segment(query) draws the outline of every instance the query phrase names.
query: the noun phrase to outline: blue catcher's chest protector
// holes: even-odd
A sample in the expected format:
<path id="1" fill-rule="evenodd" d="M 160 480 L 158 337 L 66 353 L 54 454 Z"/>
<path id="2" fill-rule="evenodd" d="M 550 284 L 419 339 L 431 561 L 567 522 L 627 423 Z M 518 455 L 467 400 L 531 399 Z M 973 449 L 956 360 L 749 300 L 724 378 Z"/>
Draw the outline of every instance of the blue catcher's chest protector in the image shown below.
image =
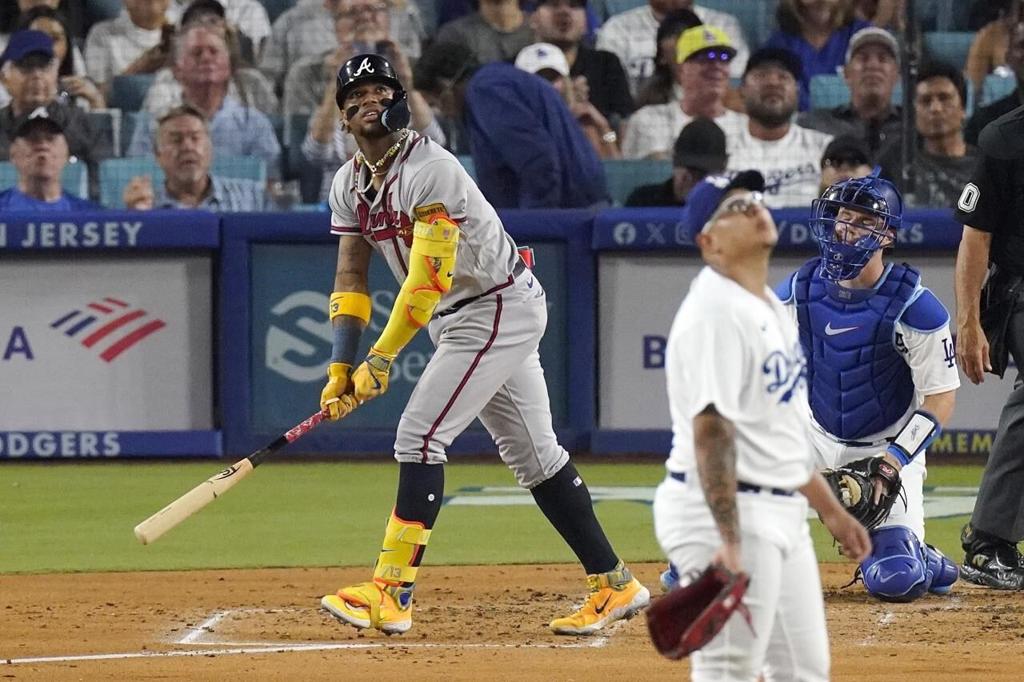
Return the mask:
<path id="1" fill-rule="evenodd" d="M 815 420 L 829 433 L 842 440 L 860 440 L 893 424 L 906 412 L 914 396 L 914 386 L 910 368 L 896 348 L 895 325 L 918 291 L 920 276 L 918 271 L 907 265 L 891 265 L 874 292 L 855 292 L 848 302 L 829 294 L 830 289 L 842 293 L 838 286 L 824 281 L 818 274 L 820 259 L 813 259 L 802 266 L 794 276 L 793 287 L 801 345 L 807 358 L 807 376 L 810 404 Z"/>

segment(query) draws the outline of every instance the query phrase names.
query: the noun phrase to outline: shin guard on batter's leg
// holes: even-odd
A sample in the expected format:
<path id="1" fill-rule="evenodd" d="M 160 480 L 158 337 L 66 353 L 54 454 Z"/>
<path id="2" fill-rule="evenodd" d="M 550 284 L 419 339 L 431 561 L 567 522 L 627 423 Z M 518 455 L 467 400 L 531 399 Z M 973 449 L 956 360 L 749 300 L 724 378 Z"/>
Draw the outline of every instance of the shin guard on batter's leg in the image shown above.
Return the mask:
<path id="1" fill-rule="evenodd" d="M 373 580 L 341 589 L 334 595 L 327 595 L 322 600 L 322 605 L 333 615 L 342 621 L 360 628 L 376 628 L 387 634 L 401 633 L 408 630 L 412 623 L 412 592 L 422 554 L 431 532 L 420 524 L 402 520 L 393 513 L 389 520 L 381 552 L 375 566 Z"/>

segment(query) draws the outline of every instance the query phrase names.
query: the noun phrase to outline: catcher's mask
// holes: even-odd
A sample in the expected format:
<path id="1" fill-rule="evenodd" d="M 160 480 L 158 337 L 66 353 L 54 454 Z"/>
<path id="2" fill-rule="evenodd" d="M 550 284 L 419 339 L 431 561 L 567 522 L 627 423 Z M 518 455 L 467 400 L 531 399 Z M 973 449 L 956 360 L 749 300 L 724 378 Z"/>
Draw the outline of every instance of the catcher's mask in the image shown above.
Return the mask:
<path id="1" fill-rule="evenodd" d="M 812 202 L 811 230 L 818 244 L 821 257 L 820 275 L 825 279 L 838 282 L 856 277 L 878 249 L 893 245 L 902 222 L 903 200 L 893 183 L 879 177 L 880 168 L 876 167 L 867 177 L 850 179 L 833 184 L 820 197 Z"/>
<path id="2" fill-rule="evenodd" d="M 344 113 L 344 102 L 349 90 L 359 83 L 369 81 L 384 83 L 394 90 L 394 98 L 382 100 L 384 109 L 380 117 L 381 124 L 391 133 L 407 127 L 410 121 L 410 112 L 406 93 L 392 66 L 386 58 L 375 54 L 360 54 L 346 61 L 340 68 L 337 75 L 337 84 L 336 105 Z"/>

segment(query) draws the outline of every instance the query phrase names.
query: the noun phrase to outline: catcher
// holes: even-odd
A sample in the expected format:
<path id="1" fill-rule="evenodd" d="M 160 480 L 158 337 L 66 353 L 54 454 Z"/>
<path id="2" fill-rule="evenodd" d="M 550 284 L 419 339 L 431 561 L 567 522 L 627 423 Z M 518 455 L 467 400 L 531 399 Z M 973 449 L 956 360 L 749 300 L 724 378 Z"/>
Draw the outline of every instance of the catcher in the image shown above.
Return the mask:
<path id="1" fill-rule="evenodd" d="M 946 594 L 958 577 L 957 566 L 925 541 L 922 485 L 926 475 L 925 451 L 953 412 L 959 380 L 947 309 L 921 282 L 920 273 L 909 265 L 885 263 L 882 252 L 894 245 L 901 225 L 903 202 L 898 190 L 875 171 L 871 175 L 835 183 L 812 203 L 812 229 L 821 254 L 798 269 L 776 292 L 798 323 L 801 344 L 806 357 L 812 440 L 819 464 L 837 496 L 871 533 L 873 552 L 859 567 L 867 591 L 883 601 L 910 602 L 928 592 Z"/>

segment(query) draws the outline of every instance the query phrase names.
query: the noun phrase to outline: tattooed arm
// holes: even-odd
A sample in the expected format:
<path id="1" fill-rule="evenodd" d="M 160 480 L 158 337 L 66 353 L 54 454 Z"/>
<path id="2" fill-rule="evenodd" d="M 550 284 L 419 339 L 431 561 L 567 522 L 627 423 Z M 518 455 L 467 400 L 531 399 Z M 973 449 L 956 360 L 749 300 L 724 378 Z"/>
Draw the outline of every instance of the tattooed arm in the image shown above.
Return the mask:
<path id="1" fill-rule="evenodd" d="M 722 539 L 722 545 L 712 561 L 734 572 L 741 571 L 739 522 L 736 501 L 737 482 L 736 471 L 735 430 L 731 422 L 719 414 L 713 405 L 709 405 L 693 419 L 693 426 L 697 467 L 705 497 Z"/>

